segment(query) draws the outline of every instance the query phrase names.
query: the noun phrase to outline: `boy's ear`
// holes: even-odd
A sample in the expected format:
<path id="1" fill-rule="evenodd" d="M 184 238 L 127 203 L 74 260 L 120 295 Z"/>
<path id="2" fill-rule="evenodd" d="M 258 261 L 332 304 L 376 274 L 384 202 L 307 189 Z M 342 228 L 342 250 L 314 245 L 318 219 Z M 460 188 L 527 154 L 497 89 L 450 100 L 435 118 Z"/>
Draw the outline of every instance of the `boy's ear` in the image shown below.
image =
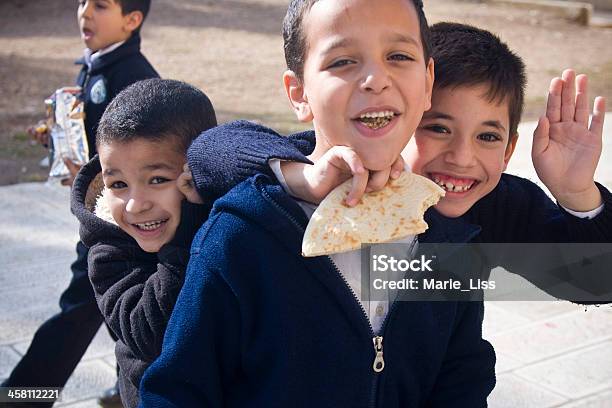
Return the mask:
<path id="1" fill-rule="evenodd" d="M 425 98 L 426 98 L 425 102 L 424 111 L 431 109 L 431 105 L 432 91 L 435 79 L 435 66 L 434 59 L 430 57 L 426 69 L 426 86 L 425 91 L 426 89 Z"/>
<path id="2" fill-rule="evenodd" d="M 509 161 L 512 156 L 516 146 L 516 144 L 518 140 L 518 133 L 513 134 L 515 135 L 510 136 L 510 138 L 504 154 L 504 166 L 503 171 L 505 171 L 509 162 Z"/>
<path id="3" fill-rule="evenodd" d="M 313 120 L 313 116 L 309 105 L 307 96 L 302 82 L 292 70 L 286 70 L 283 75 L 283 84 L 287 95 L 298 120 L 302 122 L 309 122 Z"/>
<path id="4" fill-rule="evenodd" d="M 141 25 L 144 19 L 144 16 L 142 12 L 138 10 L 135 10 L 123 16 L 124 18 L 124 30 L 131 33 L 138 29 Z"/>

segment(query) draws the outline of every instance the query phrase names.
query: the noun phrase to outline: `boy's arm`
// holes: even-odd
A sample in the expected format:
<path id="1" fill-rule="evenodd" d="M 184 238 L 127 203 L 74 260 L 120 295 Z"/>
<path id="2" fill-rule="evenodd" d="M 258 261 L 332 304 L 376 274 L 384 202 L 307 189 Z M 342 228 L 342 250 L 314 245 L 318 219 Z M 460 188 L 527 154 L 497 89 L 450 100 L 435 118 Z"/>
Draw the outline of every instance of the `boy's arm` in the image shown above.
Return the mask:
<path id="1" fill-rule="evenodd" d="M 463 313 L 457 322 L 435 384 L 430 394 L 429 400 L 426 406 L 432 408 L 461 407 L 479 408 L 487 406 L 487 397 L 493 389 L 496 383 L 495 372 L 495 353 L 490 343 L 482 338 L 482 332 L 483 306 L 482 302 L 458 302 L 458 309 L 463 309 Z"/>
<path id="2" fill-rule="evenodd" d="M 335 146 L 313 165 L 306 157 L 314 149 L 314 134 L 311 130 L 284 137 L 266 127 L 247 121 L 235 121 L 207 130 L 196 139 L 188 151 L 188 161 L 195 187 L 202 198 L 213 200 L 223 195 L 238 183 L 255 174 L 262 173 L 280 180 L 293 196 L 302 200 L 318 203 L 334 188 L 349 178 L 353 176 L 353 186 L 347 198 L 347 205 L 356 205 L 364 192 L 381 190 L 390 178 L 398 178 L 405 165 L 400 155 L 390 168 L 379 172 L 368 172 L 361 165 L 360 160 L 350 148 L 343 146 Z M 270 161 L 281 160 L 281 172 L 278 174 L 271 169 Z M 189 194 L 189 186 L 182 192 Z"/>
<path id="3" fill-rule="evenodd" d="M 229 286 L 218 273 L 207 266 L 207 261 L 212 255 L 203 253 L 193 253 L 190 261 L 184 286 L 179 296 L 165 335 L 163 348 L 160 356 L 146 371 L 140 386 L 141 407 L 223 407 L 228 378 L 238 371 L 240 343 L 240 311 L 233 292 Z"/>
<path id="4" fill-rule="evenodd" d="M 234 121 L 216 127 L 203 132 L 193 143 L 188 151 L 188 163 L 193 175 L 194 184 L 200 195 L 206 200 L 213 200 L 223 195 L 237 184 L 258 173 L 262 173 L 274 178 L 274 176 L 267 162 L 274 158 L 305 163 L 311 163 L 306 157 L 314 147 L 314 132 L 305 132 L 288 137 L 283 137 L 269 128 L 246 121 Z"/>
<path id="5" fill-rule="evenodd" d="M 126 240 L 122 242 L 116 240 L 97 243 L 90 248 L 88 259 L 89 274 L 94 290 L 98 305 L 106 322 L 121 341 L 126 344 L 136 357 L 145 361 L 152 361 L 159 355 L 166 326 L 183 283 L 185 271 L 188 263 L 191 241 L 197 230 L 204 221 L 208 212 L 208 207 L 184 202 L 181 211 L 181 222 L 172 241 L 162 247 L 157 254 L 148 254 L 143 251 L 133 242 Z"/>
<path id="6" fill-rule="evenodd" d="M 487 253 L 489 268 L 486 272 L 497 266 L 501 266 L 508 271 L 519 275 L 554 297 L 579 303 L 588 303 L 584 293 L 590 293 L 589 298 L 606 300 L 604 295 L 610 291 L 610 276 L 601 265 L 601 261 L 594 259 L 590 267 L 585 269 L 580 266 L 554 267 L 567 251 L 571 251 L 570 243 L 612 243 L 612 194 L 604 187 L 597 184 L 604 203 L 602 211 L 593 218 L 581 218 L 571 215 L 554 203 L 539 186 L 527 180 L 512 175 L 503 175 L 495 193 L 484 198 L 474 206 L 470 213 L 470 221 L 482 226 L 479 242 L 492 243 L 534 243 L 528 247 L 531 255 L 524 253 L 517 257 L 518 247 L 499 245 Z"/>
<path id="7" fill-rule="evenodd" d="M 571 210 L 585 212 L 595 209 L 602 204 L 602 197 L 594 181 L 594 175 L 602 150 L 602 137 L 605 112 L 605 99 L 601 97 L 595 98 L 592 121 L 589 127 L 588 86 L 586 75 L 576 76 L 574 70 L 565 70 L 561 78 L 556 78 L 551 81 L 547 106 L 546 115 L 540 118 L 534 137 L 532 148 L 532 159 L 538 176 L 562 206 Z"/>
<path id="8" fill-rule="evenodd" d="M 572 242 L 612 242 L 612 193 L 599 183 L 595 183 L 603 203 L 603 207 L 597 215 L 591 218 L 581 218 L 570 214 L 554 202 L 541 188 L 531 181 L 512 175 L 504 174 L 494 192 L 478 201 L 467 214 L 467 219 L 471 222 L 481 226 L 482 230 L 480 234 L 481 242 L 517 243 Z M 518 261 L 522 257 L 516 257 Z"/>

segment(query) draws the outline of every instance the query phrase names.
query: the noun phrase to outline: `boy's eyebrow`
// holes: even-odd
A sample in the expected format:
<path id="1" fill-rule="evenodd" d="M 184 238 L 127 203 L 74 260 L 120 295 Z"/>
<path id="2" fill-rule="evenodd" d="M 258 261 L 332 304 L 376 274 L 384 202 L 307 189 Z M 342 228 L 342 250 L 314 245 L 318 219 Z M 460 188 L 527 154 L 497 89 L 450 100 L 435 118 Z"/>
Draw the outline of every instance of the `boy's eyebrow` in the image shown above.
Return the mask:
<path id="1" fill-rule="evenodd" d="M 426 112 L 425 112 L 423 116 L 423 119 L 441 119 L 454 120 L 454 117 L 445 113 L 444 113 L 431 110 Z"/>
<path id="2" fill-rule="evenodd" d="M 121 170 L 109 168 L 105 169 L 104 168 L 103 175 L 106 176 L 111 176 L 115 174 L 116 173 L 121 173 Z"/>
<path id="3" fill-rule="evenodd" d="M 333 40 L 323 49 L 322 55 L 323 54 L 328 54 L 332 52 L 334 50 L 338 48 L 343 48 L 349 46 L 353 41 L 347 38 L 337 38 Z"/>
<path id="4" fill-rule="evenodd" d="M 350 46 L 355 41 L 349 38 L 336 38 L 331 41 L 323 50 L 323 55 L 328 54 L 334 50 L 338 48 L 342 48 Z M 419 42 L 411 36 L 406 34 L 396 32 L 389 35 L 387 38 L 388 41 L 394 43 L 402 42 L 411 44 L 418 47 L 420 46 Z"/>
<path id="5" fill-rule="evenodd" d="M 499 121 L 495 120 L 489 120 L 491 121 L 487 121 L 483 122 L 483 126 L 484 125 L 496 128 L 504 132 L 506 131 L 505 127 Z"/>
<path id="6" fill-rule="evenodd" d="M 389 37 L 389 41 L 392 42 L 400 42 L 409 43 L 418 47 L 420 46 L 419 42 L 415 38 L 410 35 L 402 33 L 396 33 L 398 32 L 391 34 Z"/>
<path id="7" fill-rule="evenodd" d="M 154 163 L 145 166 L 141 169 L 144 170 L 151 171 L 163 169 L 166 170 L 171 170 L 175 168 L 165 163 Z"/>
<path id="8" fill-rule="evenodd" d="M 424 113 L 423 119 L 441 119 L 452 120 L 456 119 L 454 117 L 445 113 L 430 110 L 430 111 Z M 483 125 L 495 128 L 505 132 L 507 131 L 500 121 L 496 120 L 490 120 L 482 122 Z"/>
<path id="9" fill-rule="evenodd" d="M 146 171 L 165 170 L 172 170 L 175 168 L 165 163 L 154 163 L 145 166 L 140 169 Z M 103 175 L 110 176 L 114 175 L 116 173 L 120 174 L 122 173 L 120 169 L 119 169 L 108 168 L 103 171 Z"/>

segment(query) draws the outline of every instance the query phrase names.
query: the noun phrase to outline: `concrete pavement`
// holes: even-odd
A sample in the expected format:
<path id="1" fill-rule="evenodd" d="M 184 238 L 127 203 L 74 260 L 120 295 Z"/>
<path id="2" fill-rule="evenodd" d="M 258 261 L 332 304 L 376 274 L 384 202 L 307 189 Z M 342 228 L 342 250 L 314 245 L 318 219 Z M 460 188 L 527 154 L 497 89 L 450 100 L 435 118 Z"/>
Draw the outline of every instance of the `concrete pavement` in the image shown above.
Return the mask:
<path id="1" fill-rule="evenodd" d="M 498 356 L 498 384 L 489 400 L 492 408 L 550 407 L 579 408 L 612 407 L 612 307 L 583 307 L 564 302 L 488 302 L 486 306 L 484 333 L 494 346 Z M 77 222 L 68 210 L 69 191 L 65 188 L 47 186 L 41 182 L 0 187 L 0 301 L 0 380 L 5 378 L 27 348 L 35 330 L 44 320 L 59 310 L 58 298 L 70 279 L 69 265 L 75 258 L 74 246 L 77 239 Z M 96 407 L 95 396 L 114 383 L 114 353 L 113 344 L 106 330 L 102 327 L 65 389 L 62 402 L 55 406 L 78 407 Z M 535 123 L 521 124 L 521 138 L 508 171 L 536 180 L 529 154 L 531 136 Z M 605 146 L 596 178 L 612 189 L 612 113 L 607 113 Z"/>

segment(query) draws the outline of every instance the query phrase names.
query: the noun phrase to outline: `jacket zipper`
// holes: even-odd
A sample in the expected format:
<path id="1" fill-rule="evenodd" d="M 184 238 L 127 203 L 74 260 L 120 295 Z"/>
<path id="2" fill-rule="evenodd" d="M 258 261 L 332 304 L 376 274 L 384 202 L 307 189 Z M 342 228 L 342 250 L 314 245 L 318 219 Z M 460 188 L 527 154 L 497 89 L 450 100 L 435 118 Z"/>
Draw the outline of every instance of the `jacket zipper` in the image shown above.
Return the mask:
<path id="1" fill-rule="evenodd" d="M 383 336 L 377 336 L 373 338 L 374 347 L 376 355 L 374 360 L 373 367 L 374 372 L 379 373 L 383 371 L 385 364 L 383 356 L 383 346 L 382 344 L 383 340 Z"/>
<path id="2" fill-rule="evenodd" d="M 368 405 L 371 407 L 376 407 L 376 399 L 378 379 L 378 375 L 384 370 L 385 364 L 383 354 L 383 337 L 389 318 L 395 307 L 396 301 L 392 303 L 388 313 L 383 322 L 380 332 L 381 335 L 376 335 L 370 321 L 364 308 L 353 290 L 339 270 L 337 266 L 328 255 L 327 258 L 333 267 L 336 273 L 342 280 L 349 291 L 361 309 L 362 315 L 368 326 L 374 346 L 375 357 L 372 365 L 373 373 L 372 386 L 370 400 Z M 286 217 L 298 230 L 302 235 L 305 231 L 299 222 L 286 210 L 271 197 L 259 182 L 257 182 L 260 191 L 276 209 Z"/>

